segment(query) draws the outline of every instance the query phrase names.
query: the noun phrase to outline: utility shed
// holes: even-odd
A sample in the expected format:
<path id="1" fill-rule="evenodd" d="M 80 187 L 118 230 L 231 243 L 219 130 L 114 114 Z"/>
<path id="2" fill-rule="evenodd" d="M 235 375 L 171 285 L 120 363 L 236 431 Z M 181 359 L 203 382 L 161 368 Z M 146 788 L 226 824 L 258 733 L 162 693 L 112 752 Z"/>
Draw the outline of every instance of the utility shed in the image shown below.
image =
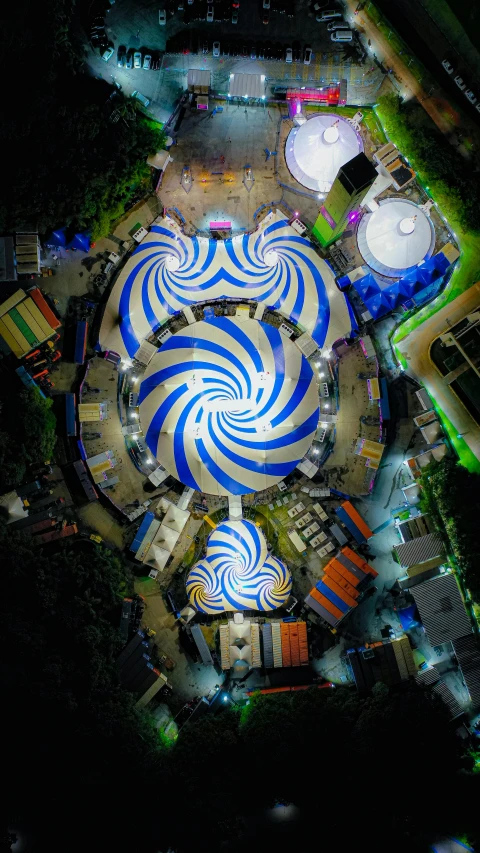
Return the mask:
<path id="1" fill-rule="evenodd" d="M 260 99 L 265 97 L 265 75 L 257 74 L 252 74 L 230 73 L 229 93 L 229 97 Z"/>

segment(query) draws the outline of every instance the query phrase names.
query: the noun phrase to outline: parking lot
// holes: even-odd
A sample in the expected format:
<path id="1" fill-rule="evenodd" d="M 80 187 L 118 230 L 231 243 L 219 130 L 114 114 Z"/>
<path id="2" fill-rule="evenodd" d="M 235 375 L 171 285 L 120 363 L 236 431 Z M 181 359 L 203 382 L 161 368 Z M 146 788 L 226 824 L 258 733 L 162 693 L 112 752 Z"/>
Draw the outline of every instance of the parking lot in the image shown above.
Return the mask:
<path id="1" fill-rule="evenodd" d="M 149 109 L 158 120 L 166 121 L 171 114 L 175 103 L 186 87 L 186 76 L 189 68 L 206 68 L 212 71 L 212 90 L 219 94 L 227 94 L 230 73 L 237 72 L 266 74 L 267 96 L 271 97 L 276 86 L 319 85 L 343 78 L 347 79 L 349 102 L 361 105 L 375 102 L 384 77 L 374 64 L 361 65 L 355 46 L 334 44 L 326 24 L 315 21 L 315 14 L 307 0 L 284 0 L 294 4 L 294 18 L 275 10 L 275 1 L 271 0 L 268 25 L 263 24 L 264 11 L 259 0 L 242 0 L 238 13 L 238 24 L 231 23 L 232 3 L 214 4 L 215 18 L 213 23 L 206 22 L 207 4 L 196 0 L 182 12 L 175 9 L 180 4 L 171 0 L 166 4 L 167 26 L 159 26 L 159 6 L 142 6 L 129 0 L 117 0 L 105 16 L 106 35 L 115 50 L 108 62 L 102 61 L 99 50 L 89 45 L 86 61 L 94 74 L 120 86 L 126 95 L 138 90 L 151 101 Z M 117 67 L 117 52 L 119 47 L 130 53 L 136 51 L 152 56 L 152 64 L 160 63 L 160 70 L 129 69 Z M 305 46 L 312 46 L 313 53 L 310 64 L 303 63 Z M 282 58 L 288 46 L 292 47 L 293 61 L 288 63 Z M 220 41 L 220 57 L 212 57 L 213 41 Z"/>

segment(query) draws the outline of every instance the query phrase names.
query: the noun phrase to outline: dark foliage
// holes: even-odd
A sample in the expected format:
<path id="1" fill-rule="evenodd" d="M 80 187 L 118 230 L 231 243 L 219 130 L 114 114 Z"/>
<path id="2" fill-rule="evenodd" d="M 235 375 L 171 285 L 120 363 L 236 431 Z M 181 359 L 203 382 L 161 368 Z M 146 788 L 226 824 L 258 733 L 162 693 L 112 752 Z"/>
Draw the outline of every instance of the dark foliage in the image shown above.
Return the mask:
<path id="1" fill-rule="evenodd" d="M 468 471 L 451 458 L 440 463 L 431 463 L 422 475 L 423 499 L 423 507 L 437 518 L 446 533 L 466 585 L 475 601 L 480 603 L 480 539 L 478 533 L 480 513 L 480 475 Z"/>
<path id="2" fill-rule="evenodd" d="M 3 59 L 7 66 L 15 69 L 20 61 L 30 65 L 28 84 L 7 85 L 4 90 L 0 140 L 8 168 L 4 170 L 0 211 L 0 231 L 36 226 L 44 236 L 52 228 L 70 224 L 73 229 L 90 229 L 94 239 L 109 233 L 113 221 L 123 213 L 126 204 L 139 192 L 139 187 L 149 187 L 149 170 L 144 160 L 148 154 L 163 146 L 164 134 L 158 124 L 145 118 L 134 102 L 113 91 L 106 83 L 89 77 L 83 62 L 83 48 L 75 36 L 74 4 L 69 0 L 49 0 L 45 3 L 31 3 L 27 0 L 19 0 L 14 5 L 2 5 L 0 24 L 3 37 Z M 113 124 L 110 117 L 117 108 L 121 118 Z"/>
<path id="3" fill-rule="evenodd" d="M 56 443 L 56 419 L 51 410 L 53 400 L 43 398 L 37 391 L 25 389 L 19 392 L 17 387 L 11 389 L 9 394 L 5 386 L 1 393 L 2 401 L 0 416 L 0 488 L 4 489 L 16 485 L 23 480 L 28 465 L 34 462 L 50 460 Z M 8 386 L 8 377 L 4 380 Z"/>

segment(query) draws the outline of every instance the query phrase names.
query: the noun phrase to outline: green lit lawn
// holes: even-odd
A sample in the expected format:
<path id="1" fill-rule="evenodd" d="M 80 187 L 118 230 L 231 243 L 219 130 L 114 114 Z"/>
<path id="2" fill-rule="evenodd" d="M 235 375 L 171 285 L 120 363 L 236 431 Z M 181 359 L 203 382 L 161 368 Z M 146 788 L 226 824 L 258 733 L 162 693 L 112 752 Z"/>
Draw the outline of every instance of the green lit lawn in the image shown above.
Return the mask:
<path id="1" fill-rule="evenodd" d="M 463 437 L 458 438 L 457 430 L 444 413 L 436 404 L 435 409 L 442 423 L 451 443 L 454 447 L 460 462 L 466 469 L 472 473 L 476 473 L 480 474 L 480 462 L 475 456 L 465 441 Z"/>
<path id="2" fill-rule="evenodd" d="M 361 111 L 363 115 L 363 122 L 367 128 L 375 145 L 386 144 L 387 138 L 384 132 L 381 124 L 374 109 L 366 106 L 362 106 Z M 357 107 L 344 106 L 340 107 L 320 106 L 304 106 L 304 112 L 319 113 L 337 114 L 343 117 L 352 118 L 358 111 Z"/>

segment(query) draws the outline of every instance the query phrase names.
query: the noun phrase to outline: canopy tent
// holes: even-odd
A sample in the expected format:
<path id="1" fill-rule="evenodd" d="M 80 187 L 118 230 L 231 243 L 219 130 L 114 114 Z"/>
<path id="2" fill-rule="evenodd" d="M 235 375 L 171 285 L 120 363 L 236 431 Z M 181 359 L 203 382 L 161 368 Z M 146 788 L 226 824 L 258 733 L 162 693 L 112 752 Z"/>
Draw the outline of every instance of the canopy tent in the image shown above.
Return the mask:
<path id="1" fill-rule="evenodd" d="M 365 304 L 374 320 L 383 316 L 391 311 L 391 307 L 389 302 L 382 291 L 380 291 L 374 296 L 366 300 Z"/>
<path id="2" fill-rule="evenodd" d="M 86 252 L 90 251 L 91 243 L 90 238 L 90 234 L 86 232 L 75 234 L 66 247 L 68 249 L 73 249 L 82 251 Z"/>
<path id="3" fill-rule="evenodd" d="M 162 526 L 171 529 L 179 534 L 183 529 L 188 520 L 190 513 L 189 511 L 179 509 L 175 504 L 171 504 L 168 509 L 166 514 L 162 521 Z"/>
<path id="4" fill-rule="evenodd" d="M 46 246 L 55 248 L 58 247 L 66 247 L 66 228 L 60 228 L 52 232 L 48 238 L 45 243 Z"/>
<path id="5" fill-rule="evenodd" d="M 402 627 L 404 631 L 410 630 L 419 624 L 418 620 L 416 617 L 416 606 L 415 604 L 408 607 L 398 610 L 397 613 Z"/>
<path id="6" fill-rule="evenodd" d="M 422 209 L 414 203 L 406 199 L 389 198 L 380 202 L 378 208 L 372 213 L 365 214 L 360 221 L 357 232 L 358 248 L 363 258 L 374 271 L 389 277 L 399 277 L 407 272 L 412 271 L 426 258 L 431 256 L 435 243 L 435 233 L 432 221 Z"/>

